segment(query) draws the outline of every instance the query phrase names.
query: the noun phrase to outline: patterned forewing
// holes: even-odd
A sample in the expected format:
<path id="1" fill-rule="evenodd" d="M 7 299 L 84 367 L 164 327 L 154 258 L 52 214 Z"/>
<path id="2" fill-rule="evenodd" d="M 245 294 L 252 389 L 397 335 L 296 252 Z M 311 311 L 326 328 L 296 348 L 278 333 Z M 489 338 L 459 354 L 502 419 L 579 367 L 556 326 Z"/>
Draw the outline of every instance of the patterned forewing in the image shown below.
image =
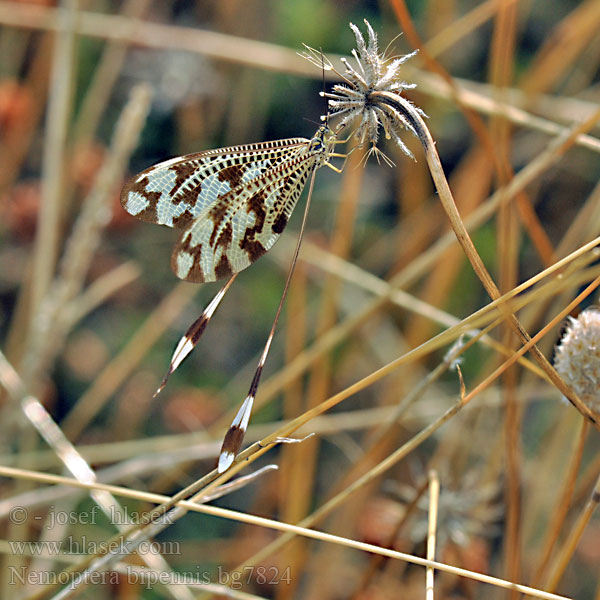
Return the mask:
<path id="1" fill-rule="evenodd" d="M 181 235 L 172 255 L 171 266 L 179 278 L 195 282 L 208 282 L 223 278 L 246 268 L 272 247 L 284 229 L 312 170 L 316 163 L 314 154 L 305 152 L 236 187 L 203 211 Z"/>
<path id="2" fill-rule="evenodd" d="M 167 160 L 147 169 L 128 182 L 121 193 L 121 203 L 127 212 L 145 221 L 177 228 L 186 228 L 199 216 L 220 199 L 281 164 L 289 161 L 305 147 L 309 141 L 303 137 L 216 149 Z"/>

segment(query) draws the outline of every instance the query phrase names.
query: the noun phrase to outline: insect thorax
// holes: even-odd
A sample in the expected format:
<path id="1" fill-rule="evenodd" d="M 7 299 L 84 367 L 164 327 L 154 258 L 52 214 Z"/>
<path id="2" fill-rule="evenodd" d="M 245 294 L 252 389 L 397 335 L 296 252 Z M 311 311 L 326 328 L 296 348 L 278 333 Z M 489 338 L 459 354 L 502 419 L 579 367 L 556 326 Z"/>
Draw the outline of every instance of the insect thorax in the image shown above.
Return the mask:
<path id="1" fill-rule="evenodd" d="M 329 158 L 334 151 L 336 137 L 332 130 L 327 125 L 321 125 L 310 141 L 307 150 L 309 153 L 317 155 L 316 167 L 318 168 L 328 161 Z"/>

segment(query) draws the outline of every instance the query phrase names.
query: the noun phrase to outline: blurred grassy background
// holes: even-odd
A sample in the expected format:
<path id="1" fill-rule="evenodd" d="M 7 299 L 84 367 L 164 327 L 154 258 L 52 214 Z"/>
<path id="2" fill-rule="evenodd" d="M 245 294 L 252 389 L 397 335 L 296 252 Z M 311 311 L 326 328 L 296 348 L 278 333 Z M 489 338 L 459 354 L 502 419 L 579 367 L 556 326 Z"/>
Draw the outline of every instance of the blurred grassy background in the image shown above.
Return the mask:
<path id="1" fill-rule="evenodd" d="M 391 56 L 420 48 L 408 28 L 429 44 L 406 67 L 406 80 L 419 83 L 408 96 L 430 116 L 428 122 L 462 216 L 469 215 L 546 151 L 558 132 L 590 117 L 599 106 L 600 14 L 597 0 L 330 2 L 313 0 L 62 2 L 59 14 L 53 2 L 0 2 L 0 347 L 25 384 L 97 471 L 113 466 L 110 482 L 171 495 L 212 468 L 222 434 L 246 392 L 278 303 L 301 216 L 298 209 L 280 243 L 264 258 L 241 274 L 212 321 L 196 351 L 172 377 L 160 398 L 151 399 L 178 339 L 218 290 L 218 284 L 197 286 L 178 282 L 168 265 L 176 232 L 136 221 L 122 210 L 117 197 L 125 178 L 167 157 L 226 145 L 314 134 L 323 107 L 321 73 L 296 55 L 304 42 L 334 59 L 355 47 L 349 24 L 368 19 Z M 489 301 L 457 245 L 429 253 L 449 229 L 416 140 L 405 134 L 417 162 L 384 145 L 396 168 L 369 161 L 363 169 L 349 163 L 342 176 L 323 168 L 318 173 L 305 244 L 288 303 L 268 361 L 253 424 L 270 423 L 247 437 L 252 441 L 276 428 L 270 422 L 294 417 L 423 343 Z M 439 471 L 441 489 L 437 560 L 581 598 L 599 598 L 599 517 L 592 518 L 562 574 L 557 562 L 568 535 L 582 511 L 600 471 L 598 436 L 540 375 L 516 366 L 425 443 L 315 526 L 319 529 L 423 556 L 424 507 L 405 512 L 432 467 Z M 295 523 L 436 419 L 460 394 L 457 373 L 444 370 L 433 383 L 426 378 L 438 367 L 456 334 L 345 401 L 317 426 L 318 438 L 267 455 L 282 468 L 217 504 Z M 497 209 L 472 232 L 475 245 L 504 293 L 600 235 L 599 131 L 597 126 Z M 423 597 L 423 569 L 394 562 L 375 564 L 369 555 L 304 540 L 254 564 L 290 570 L 292 584 L 267 585 L 254 573 L 245 589 L 265 597 L 354 598 Z M 276 537 L 272 531 L 190 514 L 158 538 L 181 542 L 181 550 L 166 557 L 174 570 L 216 573 L 246 561 Z M 3 393 L 2 464 L 61 474 L 63 465 L 20 414 L 19 395 Z M 519 314 L 532 336 L 597 275 L 591 252 L 565 276 L 564 288 L 541 293 Z M 461 366 L 468 392 L 506 358 L 498 349 L 479 344 L 466 351 Z M 58 502 L 47 489 L 26 497 L 31 485 L 2 479 L 5 505 L 27 505 L 47 519 Z M 444 574 L 435 583 L 439 598 L 487 598 L 508 592 Z M 90 598 L 171 598 L 167 589 L 146 590 L 122 578 L 113 586 L 98 586 L 86 592 Z M 371 277 L 395 280 L 408 295 L 404 306 L 371 300 L 383 293 Z M 4 565 L 55 571 L 64 564 L 4 552 Z M 109 537 L 115 530 L 101 519 L 94 527 L 66 527 L 60 535 Z M 13 525 L 5 518 L 4 539 L 38 539 L 39 527 Z M 391 407 L 418 392 L 414 406 L 386 433 Z M 85 513 L 94 505 L 81 495 L 62 499 L 60 506 Z M 560 331 L 557 326 L 539 344 L 549 359 Z M 115 133 L 137 118 L 140 132 L 133 125 L 119 151 Z M 139 114 L 122 119 L 122 111 L 134 92 Z M 336 323 L 341 337 L 330 349 L 320 346 Z M 10 599 L 22 593 L 5 578 L 2 596 Z M 501 327 L 491 335 L 513 349 L 516 345 Z M 127 501 L 130 510 L 148 509 L 142 501 Z M 490 99 L 512 108 L 489 111 Z M 299 353 L 317 347 L 312 362 Z M 454 91 L 443 82 L 447 73 L 454 79 Z M 142 105 L 149 91 L 146 120 Z"/>

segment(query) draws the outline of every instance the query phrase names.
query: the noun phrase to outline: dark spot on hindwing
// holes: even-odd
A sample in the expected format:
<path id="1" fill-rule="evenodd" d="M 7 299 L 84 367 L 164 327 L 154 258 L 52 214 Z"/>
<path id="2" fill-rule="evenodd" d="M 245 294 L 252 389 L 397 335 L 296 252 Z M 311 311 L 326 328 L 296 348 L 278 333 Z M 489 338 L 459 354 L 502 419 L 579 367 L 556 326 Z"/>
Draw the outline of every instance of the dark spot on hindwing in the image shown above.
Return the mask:
<path id="1" fill-rule="evenodd" d="M 215 266 L 215 275 L 216 279 L 221 279 L 232 275 L 233 269 L 227 255 L 227 252 L 231 244 L 233 233 L 232 223 L 228 222 L 219 234 L 214 245 L 214 252 L 220 245 L 222 248 L 222 253 L 218 263 Z M 213 236 L 211 236 L 211 244 L 215 232 L 213 229 Z M 215 231 L 217 227 L 215 224 Z"/>
<path id="2" fill-rule="evenodd" d="M 240 243 L 240 247 L 249 254 L 248 255 L 251 262 L 254 262 L 264 254 L 267 252 L 267 251 L 260 241 L 259 241 L 245 237 Z"/>
<path id="3" fill-rule="evenodd" d="M 186 210 L 182 214 L 178 216 L 173 218 L 173 227 L 179 229 L 186 229 L 194 218 L 190 212 Z"/>
<path id="4" fill-rule="evenodd" d="M 215 267 L 215 275 L 217 279 L 221 279 L 232 275 L 233 271 L 232 267 L 227 256 L 224 251 L 218 263 Z"/>
<path id="5" fill-rule="evenodd" d="M 290 188 L 292 184 L 290 175 L 283 180 L 283 183 L 280 188 L 279 197 L 276 201 L 274 207 L 278 214 L 275 220 L 271 226 L 271 229 L 274 234 L 281 234 L 288 222 L 288 217 L 285 213 L 284 206 L 282 206 L 281 198 L 287 198 L 289 195 Z"/>
<path id="6" fill-rule="evenodd" d="M 171 266 L 173 271 L 177 274 L 177 256 L 180 252 L 184 252 L 192 256 L 193 260 L 192 266 L 185 279 L 187 281 L 201 283 L 205 281 L 203 273 L 201 269 L 201 265 L 202 243 L 195 246 L 191 246 L 191 235 L 185 233 L 176 246 L 171 257 Z"/>
<path id="7" fill-rule="evenodd" d="M 230 245 L 232 240 L 233 234 L 233 230 L 231 222 L 228 222 L 221 232 L 220 232 L 216 241 L 215 248 L 222 246 L 224 252 Z"/>
<path id="8" fill-rule="evenodd" d="M 223 232 L 219 233 L 221 224 L 229 208 L 229 203 L 225 200 L 226 196 L 224 196 L 211 208 L 208 214 L 213 223 L 213 228 L 209 242 L 211 247 L 215 247 L 215 244 L 219 245 L 219 244 L 223 245 L 223 242 L 220 242 L 220 237 L 228 230 L 230 242 L 232 233 L 230 222 L 224 229 Z M 219 240 L 217 240 L 217 236 L 219 236 Z"/>
<path id="9" fill-rule="evenodd" d="M 255 238 L 258 234 L 262 233 L 266 217 L 265 202 L 268 190 L 262 190 L 250 198 L 248 205 L 247 212 L 253 211 L 256 217 L 254 226 L 247 228 L 240 242 L 240 248 L 246 252 L 251 262 L 255 261 L 267 251 L 263 245 Z"/>
<path id="10" fill-rule="evenodd" d="M 277 234 L 281 234 L 287 224 L 288 220 L 287 215 L 283 212 L 281 212 L 273 223 L 272 228 L 273 233 Z"/>

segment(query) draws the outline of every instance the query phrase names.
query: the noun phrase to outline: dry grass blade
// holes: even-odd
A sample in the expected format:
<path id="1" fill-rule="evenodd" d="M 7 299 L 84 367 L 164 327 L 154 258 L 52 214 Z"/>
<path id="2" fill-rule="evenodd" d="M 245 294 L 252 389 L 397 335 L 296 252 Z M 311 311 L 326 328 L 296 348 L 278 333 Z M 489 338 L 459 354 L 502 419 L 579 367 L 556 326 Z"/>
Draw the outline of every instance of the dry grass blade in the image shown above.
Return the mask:
<path id="1" fill-rule="evenodd" d="M 59 234 L 61 203 L 61 196 L 63 189 L 63 162 L 66 140 L 73 78 L 74 26 L 77 19 L 78 5 L 77 0 L 69 0 L 63 3 L 64 8 L 57 26 L 56 41 L 53 58 L 51 87 L 47 123 L 48 131 L 44 153 L 43 172 L 43 201 L 40 214 L 40 226 L 36 238 L 35 255 L 31 287 L 30 309 L 33 315 L 38 310 L 42 298 L 50 284 L 55 268 L 55 264 L 59 249 Z"/>
<path id="2" fill-rule="evenodd" d="M 407 265 L 390 280 L 387 293 L 373 300 L 345 321 L 336 325 L 288 364 L 284 370 L 263 383 L 260 395 L 254 407 L 258 408 L 270 400 L 291 381 L 300 375 L 314 362 L 320 359 L 323 354 L 348 337 L 377 313 L 389 302 L 389 298 L 395 287 L 407 287 L 431 267 L 442 255 L 446 249 L 457 242 L 456 236 L 450 232 L 443 236 L 426 251 L 421 254 L 411 263 Z M 473 231 L 493 215 L 502 201 L 507 201 L 536 179 L 547 169 L 551 168 L 569 148 L 580 131 L 596 121 L 596 116 L 584 126 L 578 124 L 557 138 L 510 182 L 505 189 L 501 188 L 463 221 L 467 231 Z M 224 427 L 234 417 L 232 412 L 226 415 L 221 423 Z M 553 265 L 552 270 L 558 269 L 564 263 L 560 262 Z M 594 247 L 586 244 L 585 248 Z"/>
<path id="3" fill-rule="evenodd" d="M 123 349 L 103 370 L 88 390 L 79 399 L 72 411 L 65 419 L 62 427 L 70 438 L 75 439 L 79 436 L 93 417 L 97 414 L 112 395 L 126 379 L 135 367 L 147 353 L 152 345 L 178 316 L 198 290 L 186 283 L 180 283 L 165 298 Z"/>
<path id="4" fill-rule="evenodd" d="M 544 328 L 502 364 L 489 376 L 469 393 L 465 395 L 442 415 L 401 447 L 392 453 L 366 474 L 355 481 L 342 492 L 324 504 L 314 513 L 300 522 L 301 526 L 311 526 L 329 513 L 355 491 L 390 468 L 411 452 L 453 417 L 474 398 L 499 377 L 540 339 L 545 335 L 548 329 L 560 322 L 571 309 L 600 285 L 600 276 L 594 282 Z M 242 468 L 244 460 L 253 460 L 270 449 L 274 439 L 279 436 L 291 434 L 317 414 L 328 410 L 354 393 L 359 386 L 363 386 L 366 382 L 362 381 L 346 390 L 333 396 L 316 408 L 308 411 L 287 425 L 241 453 L 238 458 L 238 464 L 227 474 L 230 476 Z M 261 551 L 251 560 L 258 561 L 274 552 L 292 538 L 283 536 Z M 220 480 L 211 485 L 218 484 Z"/>
<path id="5" fill-rule="evenodd" d="M 562 496 L 557 500 L 556 514 L 553 522 L 547 534 L 544 551 L 542 556 L 534 578 L 535 585 L 539 585 L 543 574 L 548 565 L 550 557 L 564 524 L 574 491 L 576 479 L 579 470 L 584 449 L 584 445 L 588 431 L 588 424 L 582 420 L 581 428 L 572 457 L 572 463 L 569 470 L 568 476 L 565 481 Z"/>
<path id="6" fill-rule="evenodd" d="M 599 478 L 584 509 L 577 520 L 562 548 L 560 553 L 550 570 L 551 574 L 547 586 L 548 589 L 553 590 L 557 587 L 584 531 L 590 521 L 600 502 L 600 478 Z"/>
<path id="7" fill-rule="evenodd" d="M 77 450 L 67 439 L 61 430 L 37 398 L 27 394 L 23 382 L 4 356 L 0 351 L 0 379 L 5 387 L 10 393 L 14 401 L 19 403 L 23 412 L 30 422 L 67 468 L 79 482 L 87 484 L 96 484 L 96 474 Z M 91 487 L 91 497 L 100 507 L 108 518 L 117 518 L 124 522 L 128 520 L 126 513 L 123 508 L 111 493 Z M 141 554 L 142 558 L 150 568 L 154 568 L 169 571 L 171 570 L 167 562 L 158 552 Z M 187 600 L 193 598 L 187 587 L 172 587 L 167 587 L 168 595 L 177 600 Z M 121 531 L 126 528 L 121 525 Z"/>
<path id="8" fill-rule="evenodd" d="M 527 586 L 509 582 L 482 574 L 469 571 L 434 561 L 428 560 L 349 539 L 264 518 L 220 508 L 202 505 L 192 501 L 181 501 L 179 504 L 186 512 L 190 510 L 250 524 L 266 527 L 281 531 L 287 531 L 310 538 L 342 545 L 356 549 L 409 562 L 414 564 L 465 577 L 546 600 L 568 600 L 566 597 L 534 589 Z M 99 484 L 88 484 L 71 480 L 63 477 L 20 470 L 0 466 L 0 474 L 9 477 L 25 478 L 34 481 L 42 481 L 48 483 L 63 484 L 92 489 L 97 489 L 124 496 L 141 498 L 153 502 L 164 502 L 170 499 L 160 495 L 128 490 L 124 488 Z M 70 596 L 69 595 L 55 596 L 62 599 Z"/>
<path id="9" fill-rule="evenodd" d="M 439 478 L 436 472 L 432 470 L 429 475 L 430 480 L 429 489 L 429 512 L 428 525 L 427 548 L 427 559 L 431 561 L 435 560 L 436 533 L 437 525 L 439 494 Z M 426 577 L 425 594 L 426 600 L 434 600 L 434 570 L 431 566 L 426 568 Z"/>

